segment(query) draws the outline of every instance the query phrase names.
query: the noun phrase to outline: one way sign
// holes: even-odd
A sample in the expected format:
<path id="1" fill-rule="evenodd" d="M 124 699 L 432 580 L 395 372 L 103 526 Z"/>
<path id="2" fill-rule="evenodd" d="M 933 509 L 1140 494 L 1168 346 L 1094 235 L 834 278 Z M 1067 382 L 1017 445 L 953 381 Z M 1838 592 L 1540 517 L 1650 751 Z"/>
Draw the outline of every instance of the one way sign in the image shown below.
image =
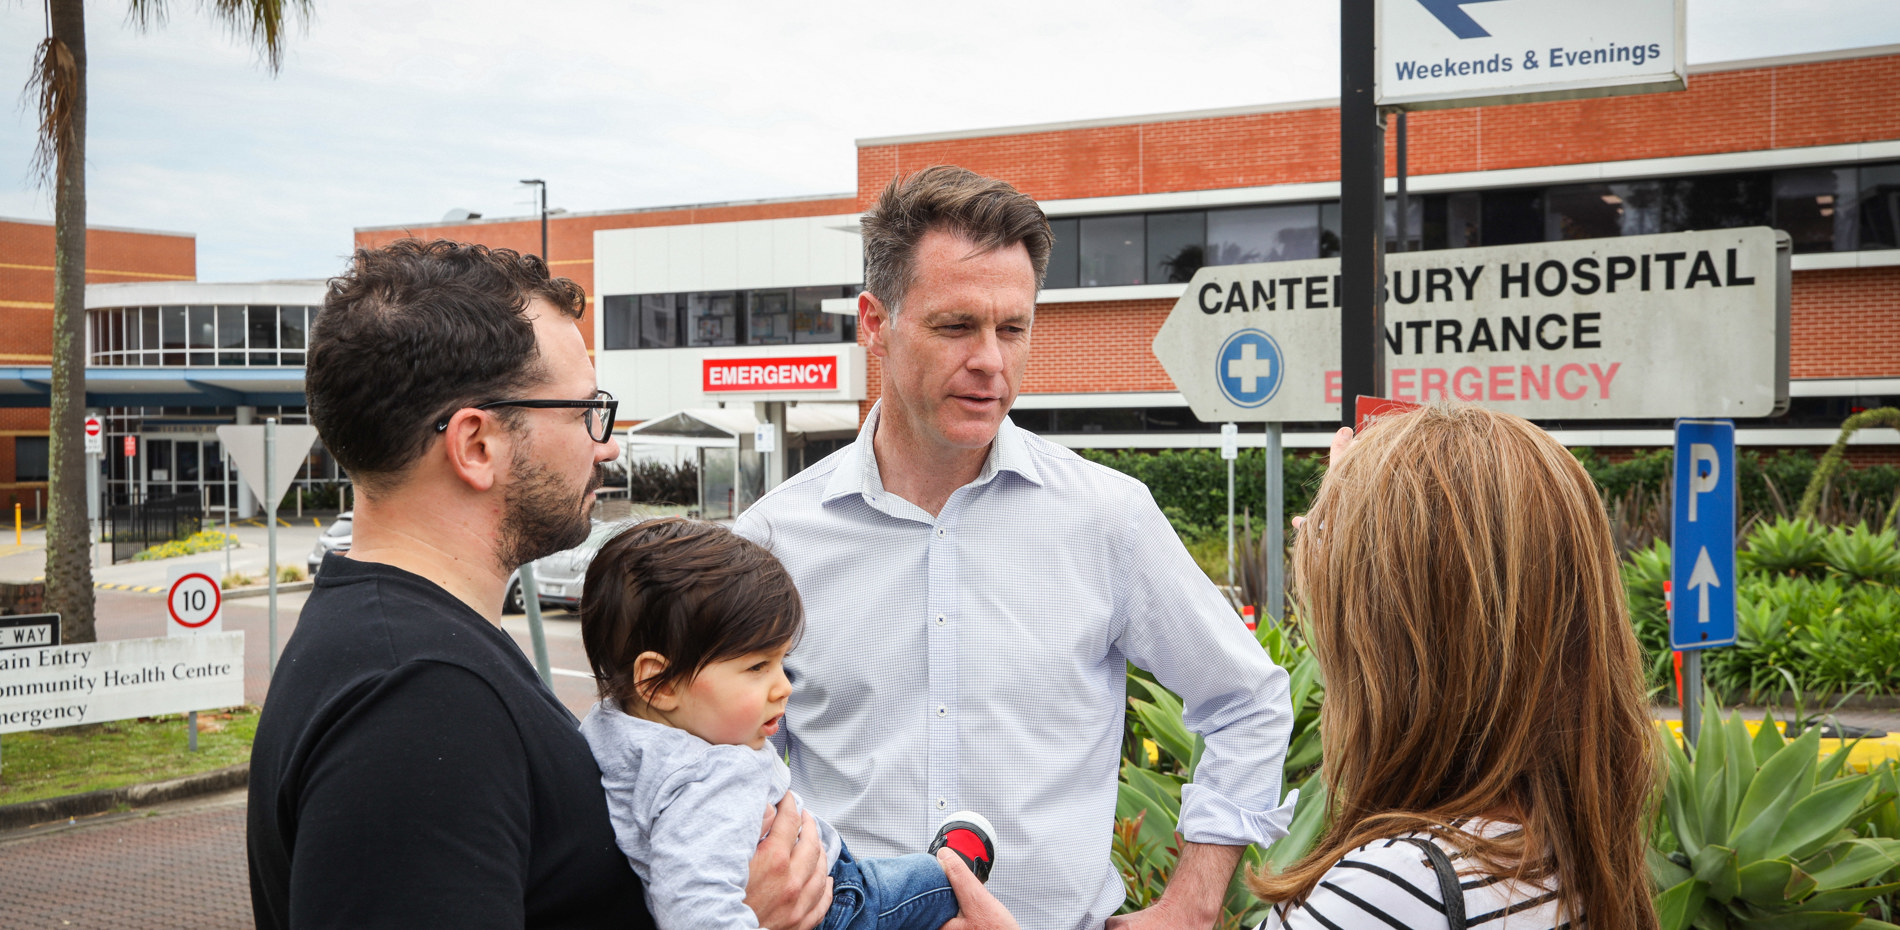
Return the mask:
<path id="1" fill-rule="evenodd" d="M 1673 649 L 1690 650 L 1733 644 L 1736 637 L 1736 487 L 1734 426 L 1731 420 L 1701 420 L 1681 419 L 1676 421 L 1672 586 L 1671 637 Z"/>

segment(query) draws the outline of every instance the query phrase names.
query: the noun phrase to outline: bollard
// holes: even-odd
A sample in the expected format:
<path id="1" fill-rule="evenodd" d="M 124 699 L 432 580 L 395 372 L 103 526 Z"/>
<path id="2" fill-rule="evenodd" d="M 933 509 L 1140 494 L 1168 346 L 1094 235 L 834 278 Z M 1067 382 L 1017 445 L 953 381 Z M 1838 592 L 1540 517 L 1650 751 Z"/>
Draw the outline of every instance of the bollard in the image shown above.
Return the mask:
<path id="1" fill-rule="evenodd" d="M 16 537 L 16 546 L 23 545 L 22 506 L 17 500 L 14 505 L 14 510 Z"/>

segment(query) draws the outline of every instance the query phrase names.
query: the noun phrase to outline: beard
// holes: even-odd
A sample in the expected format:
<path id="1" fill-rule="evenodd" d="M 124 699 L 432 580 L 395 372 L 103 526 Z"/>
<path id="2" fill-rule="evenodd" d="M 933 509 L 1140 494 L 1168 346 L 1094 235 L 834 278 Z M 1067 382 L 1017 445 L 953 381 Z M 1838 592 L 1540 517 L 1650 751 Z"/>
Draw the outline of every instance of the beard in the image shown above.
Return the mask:
<path id="1" fill-rule="evenodd" d="M 526 457 L 526 449 L 518 449 L 510 468 L 515 477 L 506 491 L 498 552 L 504 570 L 511 571 L 526 563 L 572 548 L 585 541 L 589 533 L 593 492 L 604 484 L 605 469 L 596 465 L 587 486 L 578 493 L 551 469 Z"/>

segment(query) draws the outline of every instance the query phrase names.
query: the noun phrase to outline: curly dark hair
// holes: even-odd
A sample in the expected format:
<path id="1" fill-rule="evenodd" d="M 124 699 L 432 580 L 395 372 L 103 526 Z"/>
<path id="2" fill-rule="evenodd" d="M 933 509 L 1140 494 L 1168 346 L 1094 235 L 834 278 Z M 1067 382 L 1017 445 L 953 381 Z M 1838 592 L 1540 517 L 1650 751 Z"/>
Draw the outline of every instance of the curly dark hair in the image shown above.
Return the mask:
<path id="1" fill-rule="evenodd" d="M 545 381 L 528 304 L 538 297 L 566 316 L 579 320 L 586 301 L 583 289 L 570 279 L 552 277 L 540 257 L 465 243 L 403 239 L 378 249 L 357 249 L 349 272 L 332 279 L 310 338 L 305 376 L 308 412 L 326 447 L 351 478 L 371 494 L 417 459 L 437 434 L 430 426 L 446 412 L 504 397 Z"/>
<path id="2" fill-rule="evenodd" d="M 583 643 L 602 698 L 616 700 L 624 710 L 646 689 L 686 683 L 710 664 L 795 642 L 803 629 L 802 603 L 789 573 L 769 550 L 717 524 L 667 517 L 635 525 L 603 544 L 587 570 L 580 610 Z M 649 650 L 666 658 L 666 671 L 641 682 L 634 679 L 636 659 Z"/>

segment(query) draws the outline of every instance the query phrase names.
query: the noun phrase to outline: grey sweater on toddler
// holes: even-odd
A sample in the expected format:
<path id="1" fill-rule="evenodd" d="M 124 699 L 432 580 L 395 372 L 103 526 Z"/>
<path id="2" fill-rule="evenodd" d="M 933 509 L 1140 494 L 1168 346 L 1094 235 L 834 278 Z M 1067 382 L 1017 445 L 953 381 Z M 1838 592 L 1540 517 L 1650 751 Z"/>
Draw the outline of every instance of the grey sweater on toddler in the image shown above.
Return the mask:
<path id="1" fill-rule="evenodd" d="M 647 906 L 660 930 L 759 928 L 756 917 L 743 901 L 750 862 L 760 838 L 761 823 L 767 808 L 778 803 L 789 788 L 790 772 L 769 744 L 757 751 L 742 745 L 713 745 L 687 731 L 627 715 L 610 701 L 601 701 L 590 710 L 579 726 L 598 764 L 617 844 L 646 885 Z M 814 815 L 827 856 L 827 871 L 835 865 L 843 842 L 833 826 Z"/>

